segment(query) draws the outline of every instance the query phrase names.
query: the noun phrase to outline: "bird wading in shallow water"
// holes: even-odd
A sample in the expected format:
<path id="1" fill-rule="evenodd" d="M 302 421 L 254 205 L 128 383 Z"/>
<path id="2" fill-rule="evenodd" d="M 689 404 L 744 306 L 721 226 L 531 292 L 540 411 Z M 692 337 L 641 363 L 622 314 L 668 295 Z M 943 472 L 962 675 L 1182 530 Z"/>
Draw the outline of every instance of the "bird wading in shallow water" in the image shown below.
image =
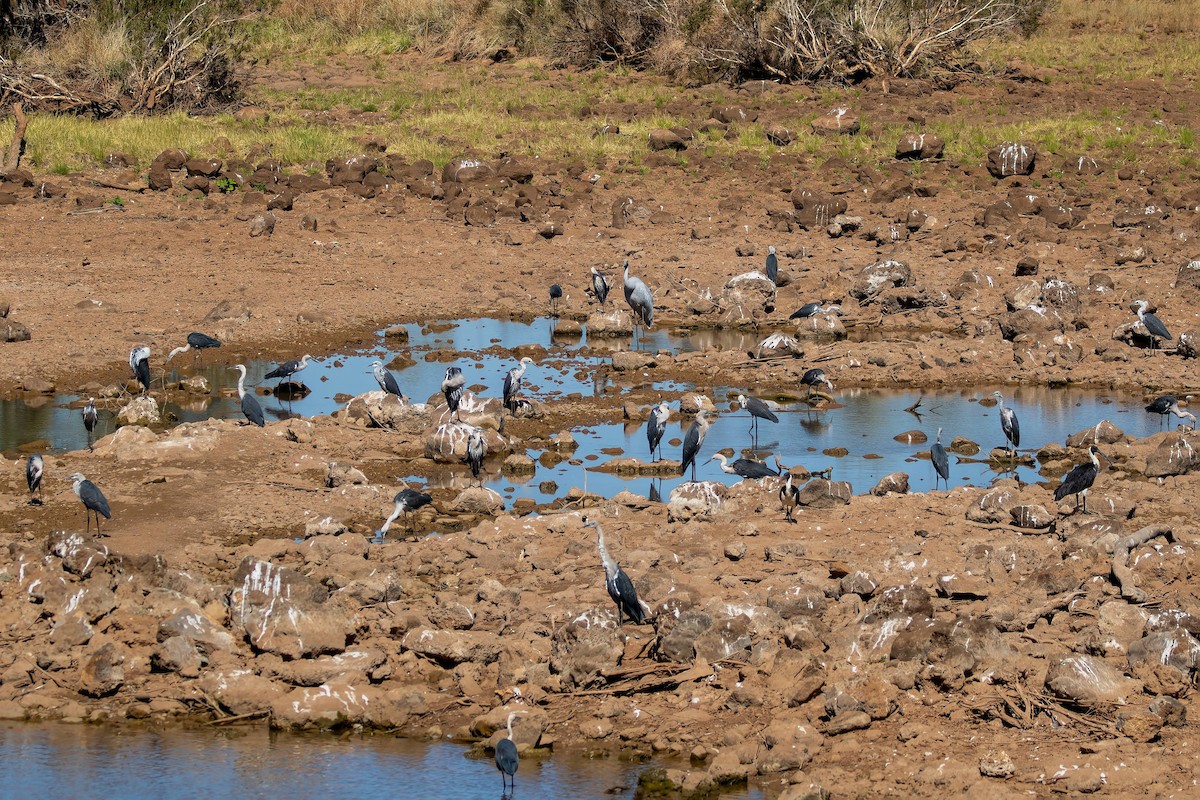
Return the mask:
<path id="1" fill-rule="evenodd" d="M 26 468 L 26 474 L 27 484 L 30 495 L 29 505 L 43 505 L 42 490 L 42 483 L 44 475 L 44 460 L 42 454 L 33 454 L 28 457 Z"/>
<path id="2" fill-rule="evenodd" d="M 638 597 L 635 589 L 629 577 L 607 551 L 603 532 L 597 520 L 584 518 L 584 527 L 595 528 L 597 535 L 597 546 L 605 574 L 605 586 L 610 597 L 617 606 L 618 626 L 622 625 L 624 617 L 628 616 L 631 622 L 638 624 L 644 623 L 648 616 Z"/>
<path id="3" fill-rule="evenodd" d="M 948 491 L 949 468 L 948 455 L 941 442 L 941 436 L 942 430 L 940 427 L 938 430 L 935 444 L 931 447 L 930 452 L 931 461 L 935 470 L 935 492 L 938 484 L 938 477 L 946 481 Z"/>
<path id="4" fill-rule="evenodd" d="M 100 535 L 100 517 L 111 520 L 111 511 L 107 499 L 97 486 L 81 473 L 75 473 L 68 479 L 72 481 L 73 491 L 85 507 L 85 516 L 87 520 L 86 532 L 90 532 L 90 525 L 91 515 L 95 513 L 97 526 L 97 535 Z"/>
<path id="5" fill-rule="evenodd" d="M 666 402 L 661 402 L 653 408 L 647 422 L 646 430 L 647 438 L 650 449 L 650 457 L 654 460 L 661 460 L 660 444 L 665 432 L 665 428 L 671 412 Z M 654 459 L 655 450 L 659 450 L 659 459 Z"/>
<path id="6" fill-rule="evenodd" d="M 88 402 L 83 409 L 81 414 L 83 422 L 87 435 L 89 450 L 93 449 L 92 439 L 98 420 L 98 416 L 93 397 L 89 397 Z"/>
<path id="7" fill-rule="evenodd" d="M 682 449 L 681 473 L 686 472 L 689 466 L 691 467 L 692 481 L 695 482 L 695 460 L 706 437 L 710 424 L 705 411 L 701 410 L 697 414 L 696 419 L 689 428 L 685 436 Z"/>
<path id="8" fill-rule="evenodd" d="M 558 306 L 563 296 L 563 290 L 559 284 L 554 283 L 549 286 L 550 314 L 553 318 L 558 316 Z"/>
<path id="9" fill-rule="evenodd" d="M 652 327 L 654 311 L 653 297 L 648 287 L 640 278 L 630 275 L 630 267 L 628 259 L 624 259 L 623 286 L 626 301 L 635 314 L 635 335 L 639 322 L 644 329 Z"/>
<path id="10" fill-rule="evenodd" d="M 1064 477 L 1059 487 L 1055 491 L 1054 496 L 1055 502 L 1060 501 L 1069 495 L 1076 495 L 1076 510 L 1079 510 L 1080 498 L 1082 496 L 1082 507 L 1083 513 L 1087 514 L 1087 495 L 1100 471 L 1100 465 L 1098 457 L 1099 449 L 1093 444 L 1089 449 L 1089 461 L 1075 466 Z"/>
<path id="11" fill-rule="evenodd" d="M 237 364 L 229 369 L 239 371 L 237 390 L 240 401 L 241 410 L 245 418 L 249 423 L 259 427 L 265 427 L 264 413 L 261 405 L 253 393 L 247 393 L 244 384 L 247 370 L 244 364 Z"/>
<path id="12" fill-rule="evenodd" d="M 1145 407 L 1146 412 L 1160 414 L 1160 419 L 1165 418 L 1169 421 L 1171 414 L 1181 419 L 1190 419 L 1193 430 L 1197 424 L 1195 415 L 1179 408 L 1178 399 L 1171 395 L 1165 395 L 1157 398 Z"/>
<path id="13" fill-rule="evenodd" d="M 763 463 L 749 459 L 739 458 L 730 463 L 725 455 L 721 453 L 716 453 L 708 460 L 719 460 L 721 468 L 726 474 L 735 474 L 748 479 L 758 479 L 768 477 L 776 477 L 780 474 Z"/>
<path id="14" fill-rule="evenodd" d="M 823 369 L 819 368 L 813 368 L 806 371 L 802 376 L 800 380 L 801 385 L 810 386 L 810 391 L 814 393 L 817 391 L 817 387 L 823 384 L 828 388 L 830 395 L 834 390 L 833 385 Z"/>
<path id="15" fill-rule="evenodd" d="M 384 537 L 393 522 L 402 515 L 406 515 L 415 521 L 415 511 L 420 508 L 431 503 L 432 497 L 428 494 L 419 492 L 415 490 L 406 488 L 395 494 L 393 512 L 387 518 L 381 527 L 376 533 L 380 538 Z"/>
<path id="16" fill-rule="evenodd" d="M 1008 443 L 1012 458 L 1015 459 L 1017 446 L 1019 448 L 1020 436 L 1019 422 L 1015 411 L 1004 407 L 1003 396 L 1000 391 L 995 391 L 993 395 L 997 401 L 1002 431 Z"/>
<path id="17" fill-rule="evenodd" d="M 1171 340 L 1172 336 L 1163 322 L 1154 313 L 1147 313 L 1148 304 L 1147 300 L 1137 300 L 1134 304 L 1138 307 L 1136 312 L 1139 320 L 1145 327 L 1151 338 L 1151 350 L 1157 349 L 1157 339 Z"/>
<path id="18" fill-rule="evenodd" d="M 483 468 L 483 463 L 487 453 L 487 444 L 482 429 L 473 426 L 468 436 L 466 451 L 466 459 L 475 480 L 479 481 Z"/>
<path id="19" fill-rule="evenodd" d="M 497 744 L 495 750 L 495 764 L 502 777 L 502 797 L 511 797 L 515 789 L 515 774 L 519 766 L 519 754 L 513 738 L 513 730 L 512 725 L 514 718 L 518 718 L 519 712 L 510 712 L 507 719 L 507 737 L 500 740 Z M 506 789 L 510 794 L 505 794 Z"/>
<path id="20" fill-rule="evenodd" d="M 758 420 L 763 419 L 773 423 L 779 423 L 779 418 L 768 406 L 765 402 L 757 398 L 739 394 L 736 401 L 749 412 L 752 420 L 751 431 L 755 442 L 757 438 Z"/>

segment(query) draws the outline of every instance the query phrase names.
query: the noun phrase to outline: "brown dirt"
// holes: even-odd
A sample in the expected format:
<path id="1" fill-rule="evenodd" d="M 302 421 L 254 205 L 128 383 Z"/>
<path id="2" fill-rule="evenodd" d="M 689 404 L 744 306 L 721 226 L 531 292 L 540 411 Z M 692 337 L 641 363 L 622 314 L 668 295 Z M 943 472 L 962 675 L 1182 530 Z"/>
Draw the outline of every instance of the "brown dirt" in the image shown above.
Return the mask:
<path id="1" fill-rule="evenodd" d="M 456 317 L 526 315 L 545 306 L 547 285 L 563 284 L 568 316 L 587 312 L 588 269 L 626 258 L 657 292 L 658 325 L 716 324 L 720 314 L 700 315 L 699 293 L 760 265 L 770 243 L 793 282 L 780 290 L 775 312 L 753 315 L 760 331 L 792 330 L 786 315 L 808 300 L 837 298 L 855 324 L 851 341 L 808 341 L 804 359 L 758 365 L 730 352 L 662 361 L 658 371 L 710 386 L 717 371 L 734 370 L 759 391 L 795 391 L 797 377 L 818 357 L 840 386 L 1082 383 L 1153 392 L 1195 387 L 1194 362 L 1112 340 L 1133 299 L 1146 296 L 1175 333 L 1197 329 L 1196 290 L 1174 286 L 1177 268 L 1195 256 L 1196 212 L 1179 208 L 1143 227 L 1113 228 L 1114 214 L 1152 204 L 1169 209 L 1195 182 L 1150 154 L 1134 168 L 1091 176 L 1060 175 L 1061 156 L 1040 160 L 1033 176 L 995 182 L 981 164 L 931 163 L 912 179 L 905 163 L 862 169 L 784 152 L 762 170 L 755 159 L 722 164 L 690 152 L 686 169 L 651 156 L 649 172 L 592 172 L 558 162 L 535 166 L 536 210 L 562 223 L 566 234 L 545 240 L 513 211 L 489 227 L 466 226 L 455 202 L 424 200 L 400 186 L 364 201 L 339 188 L 299 195 L 270 236 L 251 238 L 241 194 L 178 198 L 175 193 L 127 193 L 124 212 L 70 215 L 79 202 L 113 195 L 84 177 L 36 176 L 67 187 L 65 199 L 33 200 L 31 187 L 1 213 L 0 297 L 33 333 L 32 342 L 1 345 L 0 385 L 14 393 L 37 377 L 66 390 L 125 378 L 129 347 L 148 342 L 159 359 L 223 300 L 252 309 L 248 321 L 221 325 L 227 359 L 326 353 L 372 340 L 371 332 L 394 322 Z M 801 510 L 799 526 L 786 525 L 772 491 L 743 488 L 711 521 L 670 521 L 664 505 L 601 512 L 614 552 L 652 605 L 682 595 L 681 607 L 749 606 L 749 619 L 727 611 L 754 644 L 729 656 L 681 683 L 640 682 L 651 628 L 632 629 L 621 671 L 580 688 L 544 674 L 553 633 L 589 607 L 608 609 L 592 540 L 573 518 L 487 521 L 441 539 L 371 546 L 366 562 L 394 573 L 404 589 L 391 605 L 359 608 L 353 642 L 385 650 L 388 664 L 369 679 L 382 694 L 418 685 L 429 697 L 426 712 L 397 713 L 382 723 L 411 733 L 456 732 L 494 706 L 521 696 L 546 711 L 555 744 L 696 754 L 698 772 L 764 771 L 768 784 L 818 782 L 835 797 L 1069 795 L 1187 797 L 1197 778 L 1191 719 L 1142 744 L 1121 719 L 1166 695 L 1178 696 L 1194 720 L 1189 668 L 1165 676 L 1132 669 L 1125 656 L 1147 625 L 1110 630 L 1109 617 L 1140 613 L 1114 586 L 1099 520 L 1124 534 L 1156 522 L 1173 527 L 1178 545 L 1137 549 L 1137 577 L 1153 608 L 1195 613 L 1194 475 L 1147 481 L 1146 460 L 1165 435 L 1103 447 L 1116 464 L 1097 483 L 1097 520 L 1065 515 L 1054 534 L 966 520 L 984 489 L 854 499 L 847 507 Z M 149 669 L 154 620 L 101 617 L 89 645 L 50 647 L 46 638 L 61 612 L 32 613 L 16 552 L 82 520 L 64 476 L 81 469 L 105 488 L 115 512 L 104 543 L 116 554 L 155 554 L 217 587 L 229 586 L 240 558 L 255 553 L 308 572 L 333 589 L 346 585 L 340 569 L 292 541 L 309 521 L 329 514 L 368 536 L 389 504 L 395 475 L 429 470 L 416 436 L 317 421 L 273 423 L 265 431 L 217 421 L 193 429 L 213 432 L 210 446 L 176 450 L 104 442 L 95 451 L 47 457 L 47 507 L 26 507 L 21 460 L 7 462 L 0 499 L 0 535 L 15 546 L 6 559 L 0 712 L 37 718 L 140 716 L 147 697 L 170 700 L 162 714 L 207 711 L 194 679 Z M 868 614 L 885 589 L 907 584 L 928 592 L 935 621 L 981 620 L 1012 652 L 963 656 L 954 633 L 909 659 L 869 638 L 883 635 Z M 947 113 L 966 95 L 982 110 L 1001 97 L 1014 121 L 1064 103 L 1085 106 L 1098 96 L 1041 84 L 1007 82 L 915 96 L 868 87 L 857 110 L 884 120 Z M 1022 256 L 1037 257 L 1039 283 L 1056 277 L 1077 287 L 1080 305 L 1063 310 L 1063 329 L 1006 342 L 998 326 Z M 503 635 L 504 656 L 451 668 L 399 645 L 404 632 L 431 624 L 451 600 L 473 609 L 472 631 Z M 1071 653 L 1091 653 L 1142 682 L 1132 698 L 1087 709 L 1051 698 L 1043 683 L 1049 662 Z M 950 292 L 945 304 L 886 313 L 880 302 L 859 306 L 848 294 L 865 265 L 895 257 L 911 265 L 917 290 Z M 863 226 L 840 235 L 776 227 L 794 186 L 843 196 Z M 975 223 L 982 210 L 1021 186 L 1087 212 L 1085 223 L 1059 230 L 1035 215 L 984 227 Z M 81 662 L 105 640 L 127 646 L 126 684 L 101 705 L 78 693 Z M 616 415 L 616 401 L 600 397 L 514 428 L 524 437 Z M 829 598 L 825 613 L 783 620 L 766 611 L 769 599 L 798 584 Z M 330 460 L 363 468 L 374 486 L 352 491 L 322 488 Z M 905 220 L 914 206 L 937 221 L 883 246 L 863 233 Z M 1094 89 L 1148 109 L 1164 107 L 1155 87 L 1140 85 Z M 980 760 L 991 750 L 1006 751 L 1016 767 L 1007 779 L 980 776 Z M 266 669 L 243 643 L 207 667 Z M 742 100 L 745 105 L 820 102 L 800 88 Z M 129 567 L 105 567 L 126 610 L 141 600 L 119 587 Z M 492 579 L 520 593 L 518 603 L 484 599 Z M 625 227 L 613 228 L 613 203 L 626 195 L 635 201 Z M 881 203 L 877 191 L 908 179 L 916 191 Z M 879 589 L 848 587 L 842 576 L 869 572 Z M 1029 486 L 1022 497 L 1057 509 L 1045 488 Z M 471 196 L 509 198 L 512 189 L 469 186 Z M 944 588 L 952 573 L 972 582 L 968 593 Z M 438 525 L 473 525 L 438 510 Z M 21 675 L 52 674 L 50 689 Z M 315 233 L 299 226 L 306 213 L 319 221 Z M 455 493 L 443 489 L 434 504 L 444 509 Z M 785 768 L 765 766 L 786 747 Z M 1105 274 L 1113 289 L 1088 291 Z M 815 675 L 811 697 L 795 695 Z"/>

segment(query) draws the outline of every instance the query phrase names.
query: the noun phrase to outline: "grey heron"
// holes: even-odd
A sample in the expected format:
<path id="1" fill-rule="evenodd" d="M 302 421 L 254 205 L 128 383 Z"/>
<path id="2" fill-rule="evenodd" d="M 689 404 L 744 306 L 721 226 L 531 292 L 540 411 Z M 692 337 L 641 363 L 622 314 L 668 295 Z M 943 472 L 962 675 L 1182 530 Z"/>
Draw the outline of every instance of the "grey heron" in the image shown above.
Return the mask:
<path id="1" fill-rule="evenodd" d="M 519 765 L 519 754 L 513 738 L 512 725 L 514 718 L 518 716 L 518 712 L 510 712 L 507 719 L 507 737 L 500 740 L 496 745 L 494 758 L 497 770 L 501 772 L 502 778 L 502 798 L 506 789 L 509 791 L 509 797 L 515 789 L 515 775 Z"/>
<path id="2" fill-rule="evenodd" d="M 948 491 L 949 468 L 948 454 L 941 442 L 941 437 L 942 429 L 939 427 L 934 445 L 930 449 L 930 458 L 935 470 L 935 492 L 938 484 L 938 477 L 946 481 Z"/>
<path id="3" fill-rule="evenodd" d="M 833 385 L 823 369 L 819 368 L 813 368 L 806 371 L 802 376 L 800 380 L 800 384 L 808 386 L 815 392 L 817 386 L 823 384 L 828 387 L 830 394 L 834 391 Z"/>
<path id="4" fill-rule="evenodd" d="M 394 376 L 384 366 L 381 361 L 377 360 L 371 363 L 371 371 L 381 389 L 387 393 L 397 396 L 402 402 L 407 400 L 400 388 Z"/>
<path id="5" fill-rule="evenodd" d="M 34 505 L 43 505 L 42 481 L 44 476 L 44 460 L 42 454 L 33 454 L 28 457 L 26 468 L 26 474 L 27 484 L 30 495 L 29 504 Z"/>
<path id="6" fill-rule="evenodd" d="M 190 350 L 194 350 L 196 356 L 200 356 L 205 349 L 217 348 L 221 347 L 221 342 L 217 339 L 201 332 L 190 332 L 186 338 L 187 343 L 183 346 L 171 350 L 167 357 L 166 362 L 170 362 L 175 356 L 181 354 Z"/>
<path id="7" fill-rule="evenodd" d="M 407 488 L 402 490 L 395 495 L 393 512 L 389 515 L 381 527 L 376 533 L 381 538 L 385 536 L 392 523 L 403 514 L 415 516 L 415 511 L 420 508 L 431 503 L 432 497 L 428 494 Z"/>
<path id="8" fill-rule="evenodd" d="M 484 460 L 487 454 L 487 444 L 482 430 L 477 427 L 472 427 L 468 436 L 466 451 L 466 458 L 475 479 L 479 481 L 482 470 Z"/>
<path id="9" fill-rule="evenodd" d="M 1182 419 L 1186 418 L 1191 420 L 1192 428 L 1196 426 L 1196 416 L 1190 412 L 1184 411 L 1179 408 L 1178 400 L 1175 396 L 1169 395 L 1165 395 L 1157 398 L 1145 407 L 1146 412 L 1159 414 L 1169 420 L 1169 415 L 1173 415 Z"/>
<path id="10" fill-rule="evenodd" d="M 523 376 L 527 366 L 534 363 L 531 357 L 526 356 L 521 358 L 517 366 L 509 369 L 505 377 L 503 387 L 503 406 L 513 414 L 516 410 L 516 395 L 521 386 Z"/>
<path id="11" fill-rule="evenodd" d="M 550 314 L 556 318 L 558 315 L 558 306 L 559 302 L 563 296 L 563 290 L 559 284 L 554 283 L 549 286 Z"/>
<path id="12" fill-rule="evenodd" d="M 299 360 L 290 360 L 280 363 L 272 370 L 264 375 L 264 380 L 274 378 L 280 379 L 276 389 L 286 381 L 294 383 L 293 378 L 295 374 L 303 370 L 307 367 L 308 361 L 313 356 L 306 354 Z"/>
<path id="13" fill-rule="evenodd" d="M 149 347 L 143 345 L 134 347 L 130 352 L 129 363 L 132 373 L 142 387 L 142 394 L 148 393 L 151 380 L 149 361 L 151 351 Z"/>
<path id="14" fill-rule="evenodd" d="M 601 273 L 593 266 L 591 269 L 591 280 L 593 291 L 598 303 L 603 307 L 606 301 L 609 291 L 609 284 L 605 276 Z"/>
<path id="15" fill-rule="evenodd" d="M 706 416 L 706 412 L 702 409 L 697 415 L 695 420 L 686 433 L 682 448 L 681 473 L 686 471 L 691 466 L 692 481 L 696 481 L 695 474 L 696 467 L 695 460 L 706 437 L 710 424 Z"/>
<path id="16" fill-rule="evenodd" d="M 761 462 L 743 458 L 738 458 L 730 464 L 726 456 L 721 453 L 715 453 L 709 460 L 719 460 L 721 469 L 728 474 L 735 474 L 747 479 L 758 479 L 768 477 L 777 477 L 780 473 Z"/>
<path id="17" fill-rule="evenodd" d="M 1003 394 L 996 390 L 993 394 L 997 402 L 999 411 L 1001 427 L 1009 446 L 1013 459 L 1016 455 L 1016 449 L 1019 445 L 1020 437 L 1019 423 L 1016 413 L 1011 409 L 1003 407 Z"/>
<path id="18" fill-rule="evenodd" d="M 1088 514 L 1086 502 L 1087 495 L 1095 480 L 1100 470 L 1100 463 L 1098 457 L 1099 449 L 1093 444 L 1089 449 L 1090 461 L 1076 465 L 1065 476 L 1054 494 L 1055 502 L 1060 501 L 1069 495 L 1076 495 L 1076 509 L 1079 509 L 1080 498 L 1082 495 L 1082 511 Z"/>
<path id="19" fill-rule="evenodd" d="M 97 532 L 98 536 L 100 532 L 100 516 L 111 520 L 111 511 L 107 500 L 104 495 L 96 485 L 82 474 L 78 472 L 69 477 L 73 484 L 73 491 L 84 505 L 88 524 L 85 532 L 90 532 L 90 522 L 92 513 L 96 514 Z"/>
<path id="20" fill-rule="evenodd" d="M 1138 318 L 1146 328 L 1151 338 L 1152 350 L 1157 348 L 1157 339 L 1171 340 L 1172 336 L 1163 322 L 1153 313 L 1147 313 L 1148 302 L 1143 299 L 1135 301 Z"/>
<path id="21" fill-rule="evenodd" d="M 644 329 L 652 327 L 654 310 L 652 294 L 646 284 L 639 277 L 629 275 L 629 259 L 624 259 L 623 284 L 624 294 L 628 304 L 635 314 L 635 331 L 639 320 Z"/>
<path id="22" fill-rule="evenodd" d="M 617 606 L 618 626 L 622 625 L 624 616 L 628 616 L 634 624 L 641 624 L 647 620 L 647 614 L 640 601 L 629 577 L 607 551 L 603 532 L 597 520 L 584 518 L 584 526 L 594 528 L 597 533 L 598 548 L 605 574 L 605 583 L 608 594 Z"/>
<path id="23" fill-rule="evenodd" d="M 766 277 L 773 283 L 777 285 L 778 269 L 778 260 L 775 246 L 769 246 L 765 264 Z"/>
<path id="24" fill-rule="evenodd" d="M 449 410 L 454 417 L 458 416 L 459 405 L 464 391 L 465 378 L 460 368 L 451 366 L 446 369 L 441 389 L 446 399 Z"/>
<path id="25" fill-rule="evenodd" d="M 666 402 L 661 402 L 651 410 L 646 429 L 646 434 L 650 449 L 650 456 L 653 460 L 655 451 L 659 449 L 662 438 L 665 432 L 665 426 L 670 416 L 671 410 Z M 661 450 L 659 454 L 661 460 Z"/>
<path id="26" fill-rule="evenodd" d="M 241 411 L 249 423 L 259 427 L 265 427 L 265 420 L 262 407 L 253 393 L 247 393 L 244 384 L 247 370 L 244 364 L 237 364 L 230 368 L 239 372 L 237 391 L 240 399 Z"/>
<path id="27" fill-rule="evenodd" d="M 98 420 L 98 416 L 93 397 L 89 397 L 88 402 L 82 410 L 82 419 L 87 435 L 89 450 L 92 450 L 92 436 L 95 430 Z"/>
<path id="28" fill-rule="evenodd" d="M 792 524 L 796 524 L 797 522 L 793 515 L 794 510 L 799 504 L 799 488 L 793 484 L 793 476 L 791 470 L 788 470 L 786 483 L 779 489 L 779 496 L 782 506 L 785 511 L 785 519 Z"/>
<path id="29" fill-rule="evenodd" d="M 773 423 L 778 423 L 780 418 L 768 407 L 767 403 L 753 396 L 748 397 L 743 394 L 738 394 L 737 401 L 741 407 L 749 412 L 752 419 L 751 431 L 753 432 L 755 440 L 757 436 L 758 420 L 763 419 Z"/>

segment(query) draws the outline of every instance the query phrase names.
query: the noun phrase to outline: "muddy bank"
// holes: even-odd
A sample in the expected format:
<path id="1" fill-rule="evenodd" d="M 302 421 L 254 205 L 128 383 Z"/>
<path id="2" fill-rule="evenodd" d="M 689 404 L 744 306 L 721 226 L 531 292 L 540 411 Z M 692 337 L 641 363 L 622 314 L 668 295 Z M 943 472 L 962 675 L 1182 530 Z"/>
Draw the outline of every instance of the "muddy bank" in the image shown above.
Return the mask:
<path id="1" fill-rule="evenodd" d="M 106 720 L 183 717 L 264 719 L 281 728 L 371 727 L 404 733 L 492 741 L 510 708 L 529 711 L 516 736 L 521 746 L 620 749 L 688 755 L 693 769 L 662 776 L 690 790 L 751 778 L 863 797 L 890 788 L 914 796 L 945 796 L 946 792 L 1182 790 L 1194 777 L 1182 769 L 1195 714 L 1190 690 L 1200 629 L 1189 581 L 1197 566 L 1192 511 L 1196 433 L 1171 431 L 1138 441 L 1101 427 L 1039 452 L 1042 462 L 1064 472 L 1097 436 L 1106 461 L 1082 513 L 1071 496 L 1055 504 L 1052 487 L 1014 483 L 919 495 L 849 496 L 819 478 L 806 486 L 794 526 L 783 519 L 774 478 L 652 503 L 630 495 L 537 517 L 486 516 L 457 533 L 441 527 L 459 490 L 444 491 L 414 524 L 442 535 L 375 542 L 371 534 L 395 487 L 365 476 L 326 487 L 338 449 L 366 438 L 383 452 L 397 433 L 326 418 L 272 423 L 262 430 L 220 421 L 184 426 L 160 435 L 129 427 L 99 443 L 95 453 L 70 453 L 47 461 L 59 477 L 83 464 L 104 479 L 116 513 L 102 540 L 67 531 L 80 518 L 67 486 L 52 488 L 42 509 L 17 499 L 18 469 L 10 466 L 3 518 L 12 535 L 1 556 L 0 715 L 7 718 Z M 585 513 L 601 522 L 610 549 L 654 613 L 650 624 L 618 627 Z M 1181 767 L 1164 777 L 1158 763 L 1176 752 Z M 861 754 L 878 751 L 880 767 L 864 771 Z"/>

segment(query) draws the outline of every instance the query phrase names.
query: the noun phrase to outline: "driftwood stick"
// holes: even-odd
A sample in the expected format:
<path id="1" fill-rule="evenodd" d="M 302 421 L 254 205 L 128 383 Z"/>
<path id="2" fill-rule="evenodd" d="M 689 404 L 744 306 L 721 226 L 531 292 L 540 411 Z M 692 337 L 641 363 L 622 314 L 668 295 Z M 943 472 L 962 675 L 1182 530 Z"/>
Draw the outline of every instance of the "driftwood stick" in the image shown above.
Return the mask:
<path id="1" fill-rule="evenodd" d="M 13 104 L 13 113 L 16 120 L 16 124 L 12 140 L 9 146 L 5 160 L 0 166 L 9 171 L 18 169 L 21 157 L 25 149 L 25 135 L 28 123 L 28 118 L 24 112 L 22 103 L 18 102 Z"/>
<path id="2" fill-rule="evenodd" d="M 1140 603 L 1146 600 L 1146 593 L 1136 587 L 1133 572 L 1128 563 L 1130 552 L 1136 547 L 1160 536 L 1164 537 L 1170 542 L 1174 542 L 1174 536 L 1170 527 L 1162 525 L 1145 527 L 1134 533 L 1118 541 L 1114 546 L 1113 555 L 1112 574 L 1121 589 L 1121 593 L 1124 598 L 1133 602 Z"/>

